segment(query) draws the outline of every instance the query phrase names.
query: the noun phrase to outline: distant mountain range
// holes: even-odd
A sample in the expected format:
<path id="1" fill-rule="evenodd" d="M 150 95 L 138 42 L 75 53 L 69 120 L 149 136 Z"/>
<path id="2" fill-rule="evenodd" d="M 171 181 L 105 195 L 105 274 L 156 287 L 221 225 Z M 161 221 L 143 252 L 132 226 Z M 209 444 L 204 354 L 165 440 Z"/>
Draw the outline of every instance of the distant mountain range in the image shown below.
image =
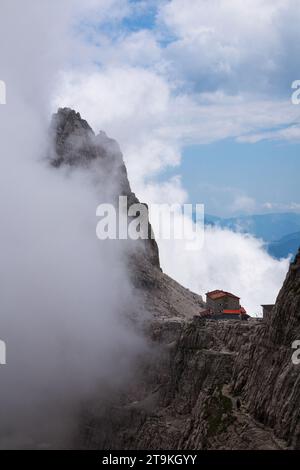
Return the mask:
<path id="1" fill-rule="evenodd" d="M 243 233 L 249 233 L 258 238 L 263 239 L 266 243 L 266 249 L 272 256 L 278 259 L 296 254 L 300 245 L 300 214 L 292 213 L 275 213 L 273 214 L 253 215 L 229 218 L 222 218 L 210 215 L 205 215 L 205 224 L 208 225 L 218 226 L 222 228 L 226 228 Z"/>
<path id="2" fill-rule="evenodd" d="M 269 253 L 274 257 L 278 259 L 289 256 L 291 254 L 295 256 L 300 246 L 300 232 L 297 232 L 286 236 L 277 241 L 269 243 L 267 248 Z"/>

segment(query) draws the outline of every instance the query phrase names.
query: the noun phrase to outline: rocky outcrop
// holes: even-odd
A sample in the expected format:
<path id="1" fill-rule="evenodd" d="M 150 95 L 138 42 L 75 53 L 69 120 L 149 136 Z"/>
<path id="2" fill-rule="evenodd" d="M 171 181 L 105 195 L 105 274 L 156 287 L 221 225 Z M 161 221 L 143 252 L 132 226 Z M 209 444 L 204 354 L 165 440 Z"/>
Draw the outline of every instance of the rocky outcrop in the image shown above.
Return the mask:
<path id="1" fill-rule="evenodd" d="M 82 423 L 81 444 L 86 448 L 139 449 L 299 449 L 300 366 L 292 363 L 292 342 L 299 337 L 300 279 L 300 255 L 291 267 L 277 301 L 273 316 L 268 322 L 252 319 L 247 322 L 215 321 L 195 317 L 191 320 L 183 319 L 175 324 L 166 317 L 157 319 L 151 326 L 148 333 L 155 345 L 152 358 L 143 359 L 140 370 L 136 372 L 134 383 L 122 397 L 122 401 L 117 400 L 97 413 L 96 423 L 88 413 Z"/>
<path id="2" fill-rule="evenodd" d="M 249 411 L 248 403 L 241 390 L 237 393 L 233 388 L 234 372 L 242 360 L 239 353 L 246 344 L 251 345 L 251 341 L 263 326 L 259 321 L 239 322 L 204 320 L 195 319 L 188 323 L 182 322 L 174 333 L 178 339 L 169 338 L 163 333 L 167 329 L 172 331 L 173 325 L 168 322 L 160 325 L 161 335 L 157 335 L 158 325 L 154 326 L 152 339 L 159 342 L 152 358 L 148 358 L 147 365 L 143 364 L 135 377 L 134 387 L 129 387 L 127 393 L 114 402 L 104 406 L 95 413 L 87 413 L 82 422 L 82 430 L 80 441 L 84 448 L 139 449 L 285 449 L 288 443 L 275 434 L 273 427 L 263 423 Z"/>
<path id="3" fill-rule="evenodd" d="M 280 438 L 285 439 L 290 448 L 300 448 L 300 366 L 293 364 L 292 359 L 293 350 L 292 345 L 294 340 L 300 339 L 300 252 L 291 266 L 286 279 L 280 292 L 272 315 L 266 324 L 262 325 L 248 344 L 241 349 L 240 357 L 235 366 L 232 388 L 234 393 L 241 393 L 250 413 L 263 424 L 270 427 L 274 430 L 274 434 Z"/>
<path id="4" fill-rule="evenodd" d="M 272 315 L 267 322 L 251 319 L 247 322 L 239 321 L 218 321 L 200 318 L 199 313 L 204 306 L 202 298 L 181 286 L 161 271 L 156 240 L 145 240 L 145 251 L 139 251 L 128 262 L 133 282 L 147 313 L 143 326 L 149 346 L 123 389 L 107 394 L 105 399 L 96 397 L 82 409 L 79 430 L 74 447 L 102 449 L 273 449 L 300 448 L 300 422 L 299 415 L 300 393 L 300 367 L 292 363 L 292 342 L 300 337 L 300 253 L 291 266 Z M 121 152 L 117 144 L 102 132 L 97 136 L 79 114 L 69 109 L 61 109 L 52 119 L 53 147 L 51 153 L 51 163 L 56 168 L 71 166 L 91 169 L 103 175 L 103 185 L 109 177 L 118 182 L 113 199 L 120 195 L 127 195 L 130 202 L 138 201 L 130 187 Z"/>

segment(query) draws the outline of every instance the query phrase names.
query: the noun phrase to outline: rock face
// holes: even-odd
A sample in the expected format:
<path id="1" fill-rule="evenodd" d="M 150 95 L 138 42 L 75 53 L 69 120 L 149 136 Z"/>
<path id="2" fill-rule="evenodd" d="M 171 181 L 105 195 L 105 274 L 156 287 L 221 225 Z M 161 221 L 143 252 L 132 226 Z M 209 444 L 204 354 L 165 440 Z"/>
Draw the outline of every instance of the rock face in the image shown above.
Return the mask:
<path id="1" fill-rule="evenodd" d="M 291 343 L 300 338 L 300 251 L 295 260 L 291 265 L 287 277 L 278 297 L 274 311 L 266 324 L 261 326 L 257 333 L 250 343 L 242 348 L 240 360 L 236 364 L 233 376 L 233 393 L 241 393 L 247 404 L 250 413 L 263 424 L 270 427 L 274 430 L 274 434 L 280 438 L 285 439 L 289 447 L 300 449 L 300 365 L 293 365 L 292 358 L 293 351 Z"/>
<path id="2" fill-rule="evenodd" d="M 283 428 L 278 428 L 271 421 L 252 411 L 252 402 L 260 402 L 263 397 L 261 389 L 264 385 L 258 378 L 254 379 L 249 371 L 252 361 L 248 353 L 256 348 L 255 338 L 260 336 L 265 327 L 259 321 L 241 322 L 202 320 L 193 320 L 187 323 L 183 321 L 174 333 L 178 339 L 170 338 L 166 335 L 165 330 L 172 330 L 172 324 L 167 322 L 153 328 L 153 339 L 159 343 L 159 352 L 140 373 L 133 387 L 128 387 L 127 394 L 114 402 L 85 415 L 82 425 L 80 443 L 84 448 L 103 449 L 231 449 L 284 449 L 288 447 L 297 448 L 296 443 L 290 443 L 283 433 Z M 281 385 L 292 393 L 296 383 L 287 382 Z M 297 422 L 298 411 L 295 399 L 292 415 Z M 289 424 L 291 436 L 293 436 L 292 419 Z M 239 376 L 245 381 L 237 386 Z M 273 400 L 272 409 L 276 409 L 277 405 Z M 275 371 L 271 375 L 275 378 Z M 278 376 L 277 381 L 282 382 Z"/>
<path id="3" fill-rule="evenodd" d="M 299 338 L 300 266 L 300 255 L 292 266 L 277 301 L 274 316 L 269 324 L 254 319 L 247 322 L 232 322 L 194 319 L 188 322 L 184 321 L 174 330 L 172 323 L 167 321 L 154 325 L 151 338 L 159 344 L 159 353 L 145 370 L 141 369 L 139 379 L 118 404 L 97 411 L 94 415 L 85 417 L 81 442 L 87 448 L 139 449 L 300 449 L 300 419 L 299 414 L 300 392 L 299 366 L 293 364 L 291 360 L 292 353 L 291 344 L 294 339 Z M 173 331 L 173 337 L 167 336 L 166 331 Z"/>
<path id="4" fill-rule="evenodd" d="M 73 445 L 81 448 L 108 449 L 300 449 L 300 366 L 294 365 L 291 359 L 293 353 L 292 342 L 300 338 L 300 253 L 292 265 L 277 300 L 273 315 L 267 322 L 251 319 L 247 322 L 239 321 L 218 321 L 201 319 L 198 315 L 204 305 L 201 297 L 189 291 L 163 273 L 160 268 L 157 245 L 155 241 L 145 241 L 146 248 L 142 255 L 137 255 L 132 264 L 132 279 L 142 298 L 149 317 L 145 324 L 145 331 L 149 341 L 149 351 L 145 353 L 129 381 L 122 391 L 112 394 L 106 402 L 97 398 L 87 405 L 80 419 L 80 430 Z M 52 164 L 59 169 L 63 165 L 77 165 L 86 167 L 96 162 L 108 173 L 119 181 L 120 194 L 126 194 L 132 202 L 138 200 L 131 190 L 122 156 L 118 145 L 102 133 L 96 136 L 80 115 L 69 109 L 62 109 L 53 117 L 54 144 L 52 154 Z"/>
<path id="5" fill-rule="evenodd" d="M 81 118 L 80 114 L 68 108 L 60 108 L 57 113 L 53 115 L 50 129 L 52 146 L 50 152 L 51 164 L 58 168 L 65 165 L 87 169 L 92 168 L 97 175 L 102 192 L 107 194 L 105 202 L 117 204 L 117 198 L 120 196 L 127 196 L 128 206 L 139 203 L 139 201 L 131 190 L 127 175 L 127 172 L 119 146 L 116 141 L 107 137 L 105 133 L 101 131 L 97 136 L 93 131 L 87 122 Z M 152 264 L 159 267 L 159 257 L 158 248 L 154 237 L 149 237 L 144 244 L 144 248 L 146 253 L 146 259 Z M 153 233 L 149 222 L 149 233 Z"/>

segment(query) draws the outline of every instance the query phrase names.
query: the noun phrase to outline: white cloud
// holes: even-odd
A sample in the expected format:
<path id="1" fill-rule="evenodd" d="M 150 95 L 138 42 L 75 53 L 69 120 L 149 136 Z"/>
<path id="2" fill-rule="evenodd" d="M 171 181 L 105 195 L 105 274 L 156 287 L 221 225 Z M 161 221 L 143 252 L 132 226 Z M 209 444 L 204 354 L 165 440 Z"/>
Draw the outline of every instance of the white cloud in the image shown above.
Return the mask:
<path id="1" fill-rule="evenodd" d="M 292 125 L 283 129 L 274 130 L 267 132 L 263 132 L 255 133 L 247 135 L 243 135 L 238 138 L 237 141 L 243 143 L 250 143 L 254 144 L 263 140 L 286 141 L 293 143 L 300 143 L 300 124 Z M 298 115 L 297 118 L 298 121 Z"/>
<path id="2" fill-rule="evenodd" d="M 119 68 L 122 64 L 126 65 L 143 66 L 147 69 L 157 67 L 162 68 L 162 64 L 161 61 L 163 61 L 162 52 L 153 33 L 147 30 L 142 30 L 126 34 L 120 34 L 113 43 L 103 38 L 103 43 L 99 42 L 100 50 L 95 51 L 95 56 L 99 58 L 101 62 L 112 66 L 116 64 Z"/>
<path id="3" fill-rule="evenodd" d="M 294 202 L 288 203 L 281 203 L 267 202 L 263 204 L 263 208 L 268 210 L 271 211 L 278 211 L 283 212 L 281 211 L 292 212 L 300 212 L 300 203 Z"/>
<path id="4" fill-rule="evenodd" d="M 256 205 L 256 200 L 248 196 L 238 196 L 234 201 L 231 207 L 232 212 L 237 212 L 242 213 L 244 212 L 253 214 L 257 206 Z"/>
<path id="5" fill-rule="evenodd" d="M 79 172 L 64 173 L 50 168 L 46 162 L 50 99 L 58 73 L 70 58 L 71 27 L 80 2 L 62 2 L 55 0 L 28 0 L 23 7 L 18 0 L 1 0 L 0 33 L 1 70 L 7 83 L 8 95 L 7 104 L 0 109 L 0 141 L 1 149 L 0 170 L 1 254 L 0 275 L 2 290 L 0 299 L 1 321 L 1 338 L 7 342 L 7 365 L 1 373 L 0 430 L 0 448 L 62 447 L 74 429 L 74 411 L 79 409 L 81 401 L 91 396 L 98 383 L 114 384 L 131 370 L 131 359 L 144 348 L 143 340 L 134 332 L 124 314 L 127 305 L 129 312 L 142 311 L 133 292 L 126 266 L 122 262 L 124 252 L 120 245 L 102 246 L 95 236 L 95 209 L 104 196 L 104 184 L 94 186 L 96 178 Z M 111 289 L 118 285 L 118 297 Z M 112 185 L 107 178 L 109 192 Z"/>
<path id="6" fill-rule="evenodd" d="M 269 89 L 270 80 L 280 67 L 280 62 L 273 50 L 280 52 L 282 23 L 279 16 L 283 2 L 262 0 L 244 2 L 236 1 L 189 2 L 182 8 L 181 0 L 173 0 L 160 7 L 159 19 L 155 31 L 119 32 L 110 36 L 103 32 L 93 37 L 93 43 L 90 47 L 90 58 L 101 63 L 99 67 L 84 66 L 80 72 L 69 70 L 66 74 L 56 104 L 76 107 L 97 131 L 101 128 L 118 140 L 123 151 L 133 189 L 141 199 L 149 203 L 161 202 L 182 203 L 188 199 L 179 177 L 160 181 L 163 170 L 180 164 L 182 146 L 187 143 L 208 143 L 227 138 L 252 139 L 270 129 L 285 127 L 292 129 L 299 120 L 298 108 L 290 104 L 290 88 L 286 97 L 275 96 Z M 277 262 L 266 254 L 261 243 L 240 234 L 217 230 L 208 233 L 205 249 L 196 255 L 188 252 L 175 242 L 159 242 L 163 267 L 171 275 L 189 287 L 202 293 L 207 289 L 220 287 L 239 292 L 252 312 L 261 303 L 273 302 L 283 280 L 287 262 Z M 257 203 L 247 195 L 231 190 L 223 200 L 231 211 L 253 211 Z M 166 25 L 171 39 L 166 45 L 160 41 L 166 38 Z M 284 11 L 288 11 L 293 2 L 288 2 Z M 191 81 L 198 85 L 191 88 Z"/>
<path id="7" fill-rule="evenodd" d="M 205 232 L 204 245 L 197 251 L 188 250 L 186 242 L 178 240 L 172 241 L 164 240 L 160 241 L 162 267 L 177 280 L 190 289 L 203 295 L 207 291 L 217 289 L 225 289 L 241 297 L 241 302 L 250 315 L 262 314 L 260 305 L 264 303 L 274 303 L 287 271 L 288 267 L 288 260 L 277 261 L 269 256 L 264 249 L 263 242 L 252 237 L 220 228 L 207 228 Z"/>
<path id="8" fill-rule="evenodd" d="M 159 16 L 160 22 L 168 28 L 173 39 L 166 49 L 166 54 L 169 58 L 172 70 L 191 83 L 197 88 L 204 89 L 226 89 L 235 93 L 239 90 L 263 91 L 268 93 L 272 90 L 277 90 L 283 85 L 287 86 L 287 77 L 290 83 L 296 78 L 289 74 L 297 70 L 296 62 L 299 68 L 299 57 L 295 56 L 294 44 L 299 40 L 299 31 L 297 27 L 299 23 L 300 14 L 297 2 L 293 0 L 217 0 L 172 0 L 161 8 Z"/>
<path id="9" fill-rule="evenodd" d="M 94 71 L 93 73 L 76 75 L 69 74 L 64 77 L 64 84 L 55 102 L 55 106 L 71 106 L 78 110 L 89 121 L 96 131 L 103 129 L 109 134 L 118 140 L 123 150 L 131 181 L 135 190 L 140 190 L 146 178 L 153 176 L 164 168 L 177 165 L 180 161 L 180 152 L 178 143 L 163 133 L 165 124 L 168 120 L 170 109 L 170 90 L 167 82 L 158 75 L 148 70 L 136 67 L 122 66 L 118 67 L 109 67 L 101 71 Z"/>

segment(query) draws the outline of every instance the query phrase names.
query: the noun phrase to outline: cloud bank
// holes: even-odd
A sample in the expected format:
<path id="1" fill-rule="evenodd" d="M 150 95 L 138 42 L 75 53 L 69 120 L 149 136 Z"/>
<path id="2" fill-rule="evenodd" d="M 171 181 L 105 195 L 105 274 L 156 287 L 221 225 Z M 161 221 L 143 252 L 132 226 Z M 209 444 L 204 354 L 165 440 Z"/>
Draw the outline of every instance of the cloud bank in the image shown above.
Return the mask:
<path id="1" fill-rule="evenodd" d="M 70 446 L 81 403 L 97 391 L 115 389 L 128 378 L 137 354 L 145 348 L 144 341 L 129 321 L 129 316 L 140 309 L 131 285 L 124 259 L 127 251 L 120 244 L 101 244 L 96 237 L 96 208 L 99 203 L 106 202 L 107 193 L 111 190 L 108 177 L 107 187 L 99 186 L 89 171 L 58 170 L 50 167 L 45 157 L 47 153 L 50 100 L 59 72 L 70 56 L 68 46 L 72 37 L 71 26 L 78 9 L 74 11 L 74 3 L 27 1 L 25 15 L 19 15 L 20 2 L 4 0 L 1 4 L 0 33 L 0 55 L 8 91 L 7 105 L 0 108 L 0 135 L 1 155 L 0 166 L 1 260 L 0 333 L 7 346 L 7 365 L 1 367 L 0 436 L 0 448 L 51 448 L 59 446 Z"/>

